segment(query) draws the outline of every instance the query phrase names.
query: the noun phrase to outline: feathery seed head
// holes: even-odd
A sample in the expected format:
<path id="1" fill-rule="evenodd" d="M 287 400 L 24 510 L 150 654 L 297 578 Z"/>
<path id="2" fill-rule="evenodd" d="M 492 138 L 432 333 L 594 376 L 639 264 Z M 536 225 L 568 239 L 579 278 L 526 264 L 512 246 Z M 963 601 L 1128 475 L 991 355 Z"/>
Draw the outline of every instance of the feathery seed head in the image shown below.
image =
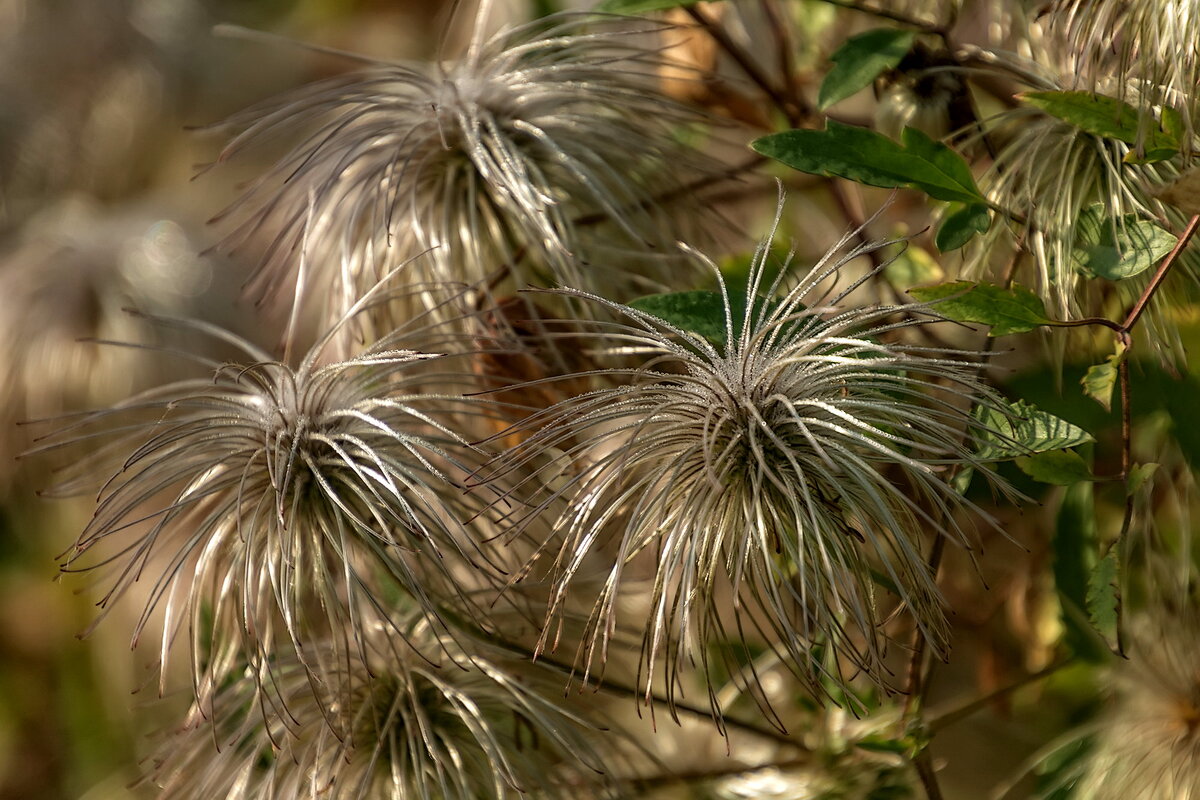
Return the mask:
<path id="1" fill-rule="evenodd" d="M 100 444 L 95 458 L 76 465 L 53 490 L 58 494 L 79 494 L 103 479 L 94 516 L 64 560 L 65 571 L 92 571 L 112 581 L 100 604 L 104 607 L 133 588 L 147 570 L 158 570 L 134 638 L 135 644 L 157 606 L 165 616 L 160 657 L 165 665 L 172 642 L 187 626 L 197 693 L 245 661 L 269 673 L 279 651 L 294 651 L 319 684 L 331 667 L 313 660 L 320 653 L 304 648 L 310 638 L 336 634 L 345 645 L 344 658 L 361 651 L 363 632 L 373 624 L 386 624 L 396 602 L 414 605 L 436 620 L 440 604 L 462 601 L 496 569 L 463 526 L 480 511 L 453 476 L 469 468 L 458 461 L 472 452 L 445 421 L 447 407 L 475 408 L 458 396 L 422 394 L 419 366 L 435 357 L 382 342 L 347 360 L 320 363 L 321 354 L 334 334 L 332 330 L 294 367 L 231 334 L 200 322 L 158 321 L 216 337 L 242 350 L 243 364 L 209 364 L 212 377 L 175 382 L 146 392 L 108 410 L 83 415 L 47 438 L 42 450 Z M 470 577 L 450 576 L 457 565 Z"/>
<path id="2" fill-rule="evenodd" d="M 1064 0 L 1051 5 L 1045 25 L 1061 44 L 1057 54 L 1068 54 L 1062 73 L 1088 88 L 1124 98 L 1138 107 L 1147 126 L 1155 124 L 1151 118 L 1165 107 L 1181 114 L 1187 132 L 1181 139 L 1185 153 L 1190 154 L 1197 125 L 1195 116 L 1200 109 L 1200 57 L 1195 44 L 1200 38 L 1200 6 L 1193 0 Z"/>
<path id="3" fill-rule="evenodd" d="M 485 651 L 486 645 L 472 641 L 469 651 L 461 648 L 468 640 L 434 636 L 425 624 L 397 623 L 405 640 L 372 634 L 368 665 L 356 666 L 343 682 L 350 690 L 334 701 L 313 694 L 302 666 L 291 656 L 282 656 L 275 681 L 245 677 L 217 689 L 215 723 L 198 704 L 180 731 L 164 743 L 150 779 L 161 786 L 160 797 L 185 800 L 280 800 L 303 797 L 337 800 L 447 800 L 510 799 L 530 794 L 537 797 L 583 797 L 606 782 L 600 771 L 604 763 L 588 736 L 591 726 L 544 690 L 550 687 L 537 665 L 516 665 Z M 415 641 L 422 651 L 444 653 L 436 664 L 415 656 L 408 646 Z"/>
<path id="4" fill-rule="evenodd" d="M 1092 206 L 1099 206 L 1101 219 L 1122 221 L 1129 215 L 1144 220 L 1170 219 L 1172 229 L 1181 217 L 1151 196 L 1156 187 L 1168 185 L 1179 173 L 1177 164 L 1170 161 L 1147 164 L 1128 163 L 1123 160 L 1132 148 L 1129 144 L 1088 134 L 1072 125 L 1033 108 L 1018 108 L 988 120 L 989 133 L 1004 144 L 987 176 L 988 195 L 1001 207 L 1022 218 L 1016 225 L 994 225 L 974 249 L 979 262 L 995 252 L 998 240 L 1014 231 L 1038 269 L 1037 285 L 1046 301 L 1063 317 L 1101 313 L 1095 305 L 1101 282 L 1089 280 L 1076 266 L 1075 253 L 1081 240 L 1081 221 Z M 1116 290 L 1127 303 L 1137 297 L 1149 276 L 1149 272 L 1116 282 Z M 1170 331 L 1158 330 L 1157 341 L 1169 338 Z M 978 262 L 973 268 L 992 266 Z"/>
<path id="5" fill-rule="evenodd" d="M 642 565 L 653 569 L 649 614 L 643 630 L 642 677 L 649 687 L 666 652 L 667 684 L 673 689 L 692 660 L 709 668 L 714 646 L 729 639 L 765 639 L 817 695 L 826 679 L 841 685 L 859 670 L 885 685 L 883 616 L 870 570 L 880 571 L 936 649 L 944 648 L 947 634 L 937 589 L 920 550 L 922 530 L 963 542 L 966 536 L 954 513 L 969 504 L 946 484 L 947 469 L 976 461 L 962 442 L 975 432 L 969 404 L 994 402 L 976 378 L 976 354 L 901 344 L 899 338 L 929 312 L 923 307 L 841 308 L 850 288 L 824 291 L 820 288 L 866 248 L 844 252 L 846 239 L 791 290 L 763 281 L 767 242 L 756 256 L 744 314 L 724 289 L 726 344 L 713 344 L 643 312 L 579 292 L 569 293 L 604 306 L 628 320 L 599 327 L 601 343 L 644 358 L 638 370 L 612 370 L 623 383 L 565 400 L 525 423 L 536 432 L 493 465 L 492 477 L 537 458 L 540 452 L 566 452 L 576 461 L 570 477 L 557 483 L 544 507 L 565 499 L 556 537 L 544 546 L 557 553 L 547 576 L 553 587 L 549 616 L 562 613 L 570 588 L 600 553 L 608 554 L 608 576 L 594 606 L 581 651 L 588 667 L 602 662 L 618 621 L 618 598 Z M 838 658 L 822 660 L 822 646 Z"/>
<path id="6" fill-rule="evenodd" d="M 1115 695 L 1097 724 L 1094 740 L 1076 795 L 1096 800 L 1171 798 L 1190 800 L 1200 799 L 1200 621 L 1193 589 L 1172 598 L 1166 586 L 1177 586 L 1177 561 L 1164 570 L 1151 571 L 1154 583 L 1149 586 L 1153 605 L 1126 625 L 1128 659 L 1114 663 L 1110 682 Z"/>
<path id="7" fill-rule="evenodd" d="M 221 162 L 281 135 L 304 137 L 223 214 L 242 221 L 224 242 L 236 250 L 263 232 L 272 237 L 252 285 L 261 295 L 274 295 L 298 281 L 326 298 L 335 318 L 390 268 L 423 253 L 404 273 L 411 281 L 483 283 L 504 266 L 517 289 L 531 282 L 554 281 L 587 288 L 600 285 L 584 264 L 599 246 L 644 250 L 646 242 L 667 242 L 654 221 L 655 197 L 677 186 L 686 152 L 671 132 L 693 114 L 653 90 L 653 71 L 659 56 L 613 22 L 566 15 L 512 29 L 475 43 L 463 59 L 429 70 L 378 61 L 366 71 L 317 83 L 235 116 L 226 124 L 240 131 L 220 155 Z M 615 225 L 606 242 L 576 223 L 584 215 L 597 215 Z M 296 260 L 300 254 L 324 273 L 296 277 Z M 614 271 L 607 270 L 603 281 L 614 286 Z"/>

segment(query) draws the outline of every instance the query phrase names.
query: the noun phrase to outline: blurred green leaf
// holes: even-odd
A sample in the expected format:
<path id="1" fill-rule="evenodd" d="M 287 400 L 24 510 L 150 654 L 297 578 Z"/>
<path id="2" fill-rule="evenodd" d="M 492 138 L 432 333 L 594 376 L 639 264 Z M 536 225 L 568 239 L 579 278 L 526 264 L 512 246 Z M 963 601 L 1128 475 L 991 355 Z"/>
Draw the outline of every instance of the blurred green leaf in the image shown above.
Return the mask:
<path id="1" fill-rule="evenodd" d="M 1069 741 L 1053 751 L 1035 767 L 1034 772 L 1037 777 L 1035 795 L 1040 800 L 1070 800 L 1075 797 L 1075 788 L 1083 769 L 1083 765 L 1091 754 L 1094 747 L 1093 739 L 1083 736 Z"/>
<path id="2" fill-rule="evenodd" d="M 846 178 L 863 184 L 885 188 L 916 188 L 936 199 L 970 204 L 985 203 L 966 162 L 954 151 L 913 128 L 904 129 L 901 144 L 869 129 L 827 120 L 826 130 L 793 130 L 769 135 L 755 140 L 751 145 L 755 151 L 805 173 Z"/>
<path id="3" fill-rule="evenodd" d="M 736 293 L 747 294 L 757 252 L 752 251 L 735 254 L 722 259 L 719 264 L 722 279 L 731 295 Z M 765 255 L 762 275 L 759 286 L 761 291 L 766 291 L 782 271 L 790 265 L 792 254 L 791 248 L 781 243 L 772 242 L 768 251 Z M 719 291 L 719 285 L 714 274 L 710 280 L 705 280 L 701 287 L 714 291 Z"/>
<path id="4" fill-rule="evenodd" d="M 1025 102 L 1090 134 L 1123 142 L 1130 145 L 1138 145 L 1139 133 L 1144 137 L 1142 143 L 1145 152 L 1140 155 L 1134 150 L 1124 158 L 1128 163 L 1149 163 L 1169 159 L 1178 153 L 1180 146 L 1179 136 L 1162 128 L 1173 128 L 1173 121 L 1161 127 L 1156 119 L 1153 125 L 1147 125 L 1137 108 L 1119 99 L 1087 91 L 1046 91 L 1025 93 L 1019 96 Z"/>
<path id="5" fill-rule="evenodd" d="M 931 287 L 912 289 L 909 293 L 922 302 L 936 302 L 935 311 L 953 320 L 991 325 L 990 336 L 999 336 L 1030 331 L 1049 321 L 1042 300 L 1031 291 L 1017 284 L 1008 289 L 990 284 L 958 281 Z"/>
<path id="6" fill-rule="evenodd" d="M 1062 610 L 1065 643 L 1075 655 L 1092 662 L 1104 661 L 1108 654 L 1085 618 L 1084 610 L 1087 606 L 1088 584 L 1095 563 L 1098 546 L 1094 502 L 1094 486 L 1088 482 L 1078 482 L 1064 492 L 1056 517 L 1053 544 L 1053 572 Z"/>
<path id="7" fill-rule="evenodd" d="M 1118 221 L 1105 216 L 1103 206 L 1097 204 L 1091 206 L 1082 213 L 1076 223 L 1076 238 L 1072 253 L 1072 262 L 1085 275 L 1116 281 L 1134 276 L 1148 269 L 1169 253 L 1178 241 L 1177 237 L 1150 221 L 1138 218 L 1136 214 L 1126 214 Z"/>
<path id="8" fill-rule="evenodd" d="M 1016 459 L 1015 463 L 1023 472 L 1039 482 L 1063 486 L 1070 486 L 1079 482 L 1095 480 L 1090 469 L 1080 454 L 1070 450 L 1054 450 Z"/>
<path id="9" fill-rule="evenodd" d="M 1121 609 L 1119 586 L 1119 572 L 1118 547 L 1114 546 L 1092 571 L 1089 579 L 1086 603 L 1090 621 L 1096 630 L 1103 638 L 1113 652 L 1117 652 L 1120 646 L 1118 634 Z"/>
<path id="10" fill-rule="evenodd" d="M 950 481 L 952 488 L 961 495 L 966 495 L 974 475 L 974 468 L 968 466 L 959 470 Z"/>
<path id="11" fill-rule="evenodd" d="M 943 279 L 944 273 L 939 263 L 924 248 L 909 244 L 884 267 L 883 275 L 890 285 L 898 291 L 907 291 L 914 287 L 935 282 Z"/>
<path id="12" fill-rule="evenodd" d="M 1139 491 L 1150 479 L 1157 470 L 1160 465 L 1152 462 L 1144 464 L 1136 464 L 1130 470 L 1126 483 L 1127 494 L 1131 496 Z"/>
<path id="13" fill-rule="evenodd" d="M 561 12 L 562 8 L 558 0 L 530 0 L 532 15 L 535 18 L 543 18 Z"/>
<path id="14" fill-rule="evenodd" d="M 945 217 L 935 236 L 935 244 L 940 252 L 945 253 L 961 248 L 977 234 L 986 233 L 992 221 L 987 206 L 980 204 L 958 205 L 956 209 Z"/>
<path id="15" fill-rule="evenodd" d="M 628 14 L 638 14 L 694 5 L 700 0 L 605 0 L 596 7 L 596 11 L 607 13 Z"/>
<path id="16" fill-rule="evenodd" d="M 1173 375 L 1149 360 L 1141 360 L 1130 364 L 1132 381 L 1135 387 L 1132 400 L 1133 421 L 1136 427 L 1147 414 L 1166 412 L 1173 424 L 1171 432 L 1183 456 L 1193 468 L 1200 469 L 1200 425 L 1196 425 L 1196 406 L 1200 391 L 1200 379 L 1189 375 Z M 1071 386 L 1082 379 L 1085 366 L 1072 365 L 1061 369 L 1057 367 L 1036 369 L 1005 380 L 1006 391 L 1011 395 L 1022 397 L 1042 408 L 1069 419 L 1090 431 L 1099 432 L 1107 427 L 1117 436 L 1116 421 L 1092 400 L 1079 391 L 1060 392 L 1059 385 Z"/>
<path id="17" fill-rule="evenodd" d="M 867 87 L 882 73 L 897 66 L 910 49 L 915 37 L 915 32 L 880 27 L 850 38 L 829 57 L 834 65 L 821 84 L 818 96 L 818 107 L 821 111 Z"/>
<path id="18" fill-rule="evenodd" d="M 1086 395 L 1094 399 L 1107 411 L 1111 411 L 1111 399 L 1113 390 L 1118 374 L 1118 368 L 1125 355 L 1125 346 L 1118 342 L 1115 353 L 1107 357 L 1104 363 L 1089 367 L 1081 380 L 1081 384 Z"/>

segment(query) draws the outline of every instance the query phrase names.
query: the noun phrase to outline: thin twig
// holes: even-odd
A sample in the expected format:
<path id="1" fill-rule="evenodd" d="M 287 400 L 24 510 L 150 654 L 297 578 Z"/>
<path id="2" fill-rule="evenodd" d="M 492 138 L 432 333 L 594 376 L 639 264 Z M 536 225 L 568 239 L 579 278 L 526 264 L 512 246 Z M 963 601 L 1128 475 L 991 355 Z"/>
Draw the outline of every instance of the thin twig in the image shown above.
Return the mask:
<path id="1" fill-rule="evenodd" d="M 757 167 L 767 161 L 766 156 L 756 155 L 742 162 L 714 174 L 704 176 L 681 186 L 673 188 L 647 199 L 628 209 L 620 209 L 624 212 L 644 209 L 654 205 L 671 202 L 678 198 L 691 196 L 700 191 L 724 181 L 732 179 Z M 576 217 L 571 221 L 573 225 L 580 226 L 595 225 L 609 220 L 612 216 L 611 212 L 596 212 Z"/>
<path id="2" fill-rule="evenodd" d="M 957 707 L 935 715 L 926 724 L 926 730 L 931 737 L 942 729 L 970 716 L 995 701 L 1003 698 L 1022 688 L 1051 675 L 1072 663 L 1069 659 L 1061 659 L 1053 662 L 1042 669 L 1024 676 L 1014 682 L 975 699 L 968 701 Z"/>
<path id="3" fill-rule="evenodd" d="M 781 91 L 757 65 L 750 54 L 731 38 L 721 25 L 699 6 L 693 6 L 685 10 L 705 31 L 738 65 L 750 80 L 760 88 L 785 117 L 791 127 L 798 128 L 813 114 L 813 110 L 800 94 L 798 88 L 790 77 L 790 57 L 784 59 L 781 67 L 785 72 L 784 80 L 786 88 Z M 863 229 L 866 220 L 855 208 L 846 188 L 837 179 L 825 177 L 824 180 L 836 205 L 850 227 L 858 232 L 857 238 L 861 244 L 866 245 L 871 241 Z M 882 264 L 881 255 L 874 249 L 868 249 L 867 254 L 875 270 Z M 772 8 L 769 2 L 764 7 Z"/>
<path id="4" fill-rule="evenodd" d="M 810 115 L 812 111 L 802 97 L 801 88 L 798 81 L 794 54 L 796 49 L 790 37 L 791 28 L 778 5 L 779 0 L 761 0 L 761 5 L 775 37 L 781 75 L 787 97 L 804 115 Z"/>
<path id="5" fill-rule="evenodd" d="M 484 637 L 495 646 L 526 659 L 533 655 L 529 648 L 522 644 L 505 639 L 480 627 L 471 620 L 450 612 L 443 612 L 459 627 Z M 727 726 L 785 744 L 807 753 L 809 749 L 790 736 L 772 727 L 767 727 L 729 717 L 722 717 L 722 723 Z M 656 695 L 651 695 L 652 703 L 670 705 L 673 709 L 713 720 L 714 713 L 712 708 L 704 708 L 673 700 L 669 701 Z M 640 700 L 646 696 L 645 692 L 635 687 L 606 679 L 595 687 L 611 694 L 628 695 Z M 538 661 L 567 675 L 575 675 L 574 666 L 542 653 L 537 657 Z"/>
<path id="6" fill-rule="evenodd" d="M 759 725 L 732 717 L 722 717 L 720 721 L 723 725 L 794 747 L 808 753 L 807 747 L 792 737 L 772 727 Z M 651 695 L 651 702 L 668 706 L 672 709 L 685 712 L 694 716 L 714 719 L 713 709 L 692 705 L 673 698 L 669 701 L 657 695 Z M 614 681 L 607 677 L 596 685 L 596 689 L 612 694 L 627 695 L 642 700 L 646 697 L 646 692 L 636 687 Z M 536 660 L 568 674 L 574 674 L 573 666 L 542 653 Z M 528 655 L 528 650 L 506 642 L 502 645 L 508 649 Z"/>
<path id="7" fill-rule="evenodd" d="M 629 779 L 628 783 L 643 791 L 677 783 L 689 784 L 702 781 L 754 772 L 766 769 L 786 769 L 806 766 L 812 763 L 812 758 L 794 758 L 750 766 L 742 765 L 686 772 L 672 773 L 646 778 Z"/>
<path id="8" fill-rule="evenodd" d="M 928 800 L 944 800 L 940 789 L 929 749 L 925 747 L 914 759 L 914 765 L 927 795 Z"/>
<path id="9" fill-rule="evenodd" d="M 791 127 L 798 127 L 803 117 L 802 111 L 794 107 L 750 57 L 707 12 L 698 6 L 691 6 L 684 9 L 738 65 L 751 81 L 759 87 L 785 115 Z"/>
<path id="10" fill-rule="evenodd" d="M 828 4 L 889 20 L 933 34 L 941 36 L 945 35 L 949 25 L 931 23 L 890 10 L 865 6 L 853 0 L 820 0 Z"/>
<path id="11" fill-rule="evenodd" d="M 1189 221 L 1173 249 L 1164 259 L 1149 283 L 1123 323 L 1122 329 L 1127 332 L 1131 331 L 1145 310 L 1154 294 L 1165 279 L 1169 271 L 1200 226 L 1200 215 L 1194 215 Z"/>
<path id="12" fill-rule="evenodd" d="M 1117 323 L 1105 318 L 1099 317 L 1090 317 L 1073 320 L 1049 320 L 1040 324 L 1047 327 L 1060 327 L 1065 328 L 1091 326 L 1102 326 L 1121 334 L 1126 333 L 1121 324 Z"/>
<path id="13" fill-rule="evenodd" d="M 908 717 L 916 705 L 923 691 L 923 674 L 924 658 L 927 645 L 927 641 L 919 626 L 914 633 L 912 648 L 912 655 L 909 663 L 905 693 L 906 697 L 904 705 L 904 717 Z M 933 544 L 928 560 L 930 571 L 936 581 L 945 546 L 945 536 L 938 535 Z"/>

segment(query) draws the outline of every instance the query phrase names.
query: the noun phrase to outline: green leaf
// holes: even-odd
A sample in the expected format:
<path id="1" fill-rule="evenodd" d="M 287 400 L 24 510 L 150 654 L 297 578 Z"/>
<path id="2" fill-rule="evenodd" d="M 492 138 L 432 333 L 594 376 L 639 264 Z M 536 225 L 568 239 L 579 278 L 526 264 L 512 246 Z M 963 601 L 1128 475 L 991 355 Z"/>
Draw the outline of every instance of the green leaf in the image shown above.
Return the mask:
<path id="1" fill-rule="evenodd" d="M 915 35 L 912 31 L 882 28 L 869 31 L 850 38 L 830 56 L 834 65 L 822 83 L 818 97 L 818 107 L 821 111 L 867 87 L 877 77 L 885 71 L 896 67 L 911 48 Z"/>
<path id="2" fill-rule="evenodd" d="M 884 753 L 902 755 L 909 758 L 913 757 L 920 752 L 922 748 L 919 742 L 912 736 L 905 736 L 898 739 L 891 739 L 879 734 L 873 734 L 854 741 L 854 746 L 869 752 Z"/>
<path id="3" fill-rule="evenodd" d="M 846 178 L 863 184 L 885 188 L 913 188 L 923 191 L 935 199 L 970 204 L 985 203 L 966 162 L 951 149 L 910 128 L 903 132 L 903 145 L 866 128 L 846 125 L 829 120 L 825 130 L 791 130 L 759 138 L 750 144 L 755 151 L 805 173 Z"/>
<path id="4" fill-rule="evenodd" d="M 1094 399 L 1104 407 L 1106 411 L 1111 411 L 1111 401 L 1112 393 L 1118 374 L 1118 368 L 1125 355 L 1125 346 L 1117 342 L 1115 353 L 1107 357 L 1104 363 L 1089 367 L 1081 380 L 1085 394 Z"/>
<path id="5" fill-rule="evenodd" d="M 973 467 L 968 466 L 959 470 L 950 481 L 951 487 L 959 494 L 965 496 L 969 488 L 975 473 Z"/>
<path id="6" fill-rule="evenodd" d="M 1090 481 L 1094 479 L 1087 464 L 1079 454 L 1070 450 L 1054 450 L 1016 459 L 1015 463 L 1023 472 L 1037 481 L 1054 485 L 1069 486 L 1082 481 Z"/>
<path id="7" fill-rule="evenodd" d="M 605 0 L 596 7 L 596 11 L 606 13 L 629 14 L 631 15 L 694 5 L 699 0 Z"/>
<path id="8" fill-rule="evenodd" d="M 1034 769 L 1036 778 L 1033 796 L 1043 800 L 1081 800 L 1075 791 L 1080 780 L 1079 776 L 1085 771 L 1087 761 L 1095 748 L 1094 737 L 1084 736 L 1067 742 L 1054 751 Z"/>
<path id="9" fill-rule="evenodd" d="M 1107 411 L 1111 411 L 1111 398 L 1118 372 L 1117 367 L 1111 356 L 1103 363 L 1089 367 L 1081 381 L 1085 394 L 1094 399 Z"/>
<path id="10" fill-rule="evenodd" d="M 756 251 L 733 254 L 721 260 L 719 266 L 722 279 L 731 295 L 747 293 L 755 261 L 759 256 Z M 773 241 L 764 258 L 764 266 L 759 286 L 760 290 L 767 290 L 780 273 L 790 265 L 792 252 L 789 246 Z M 715 291 L 719 290 L 719 283 L 714 275 L 711 279 L 705 281 L 703 287 Z"/>
<path id="11" fill-rule="evenodd" d="M 1135 107 L 1118 99 L 1086 91 L 1047 91 L 1043 92 L 1027 92 L 1019 96 L 1023 101 L 1090 134 L 1123 142 L 1130 145 L 1139 145 L 1139 133 L 1144 137 L 1141 143 L 1142 151 L 1131 151 L 1124 160 L 1130 163 L 1149 163 L 1170 159 L 1180 150 L 1180 140 L 1175 122 L 1164 117 L 1164 125 L 1160 127 L 1156 119 L 1153 125 L 1147 125 Z"/>
<path id="12" fill-rule="evenodd" d="M 883 274 L 888 283 L 898 291 L 906 291 L 914 287 L 935 282 L 943 279 L 944 273 L 939 263 L 923 248 L 913 245 L 908 245 L 884 268 Z"/>
<path id="13" fill-rule="evenodd" d="M 1127 495 L 1131 496 L 1137 493 L 1150 479 L 1157 470 L 1160 465 L 1156 463 L 1137 464 L 1131 468 L 1126 482 L 1126 487 Z"/>
<path id="14" fill-rule="evenodd" d="M 991 325 L 990 336 L 1000 336 L 1029 331 L 1049 322 L 1043 302 L 1031 291 L 1017 284 L 1008 289 L 989 284 L 958 281 L 931 287 L 915 289 L 908 292 L 922 302 L 937 302 L 935 311 L 953 320 Z"/>
<path id="15" fill-rule="evenodd" d="M 697 334 L 715 345 L 723 345 L 726 339 L 725 308 L 721 293 L 706 291 L 688 291 L 683 292 L 653 295 L 637 299 L 629 303 L 630 307 L 654 316 L 680 329 Z M 738 297 L 731 297 L 734 321 L 740 321 L 745 309 L 745 297 L 741 296 L 739 305 Z"/>
<path id="16" fill-rule="evenodd" d="M 987 207 L 981 204 L 959 205 L 943 221 L 935 237 L 935 244 L 940 252 L 945 253 L 958 249 L 966 244 L 977 234 L 986 233 L 990 226 L 991 220 Z"/>
<path id="17" fill-rule="evenodd" d="M 1081 428 L 1067 421 L 1039 409 L 1024 401 L 1006 403 L 1007 409 L 1002 409 L 981 405 L 976 407 L 973 416 L 987 429 L 978 447 L 978 454 L 981 458 L 1000 460 L 1060 450 L 1093 441 L 1093 437 Z"/>
<path id="18" fill-rule="evenodd" d="M 1055 584 L 1062 609 L 1065 642 L 1074 654 L 1090 661 L 1102 661 L 1107 655 L 1106 649 L 1099 642 L 1084 613 L 1087 603 L 1088 581 L 1096 560 L 1097 540 L 1093 484 L 1081 482 L 1069 487 L 1064 494 L 1056 516 L 1053 543 L 1053 569 Z"/>
<path id="19" fill-rule="evenodd" d="M 1120 566 L 1118 556 L 1118 547 L 1113 546 L 1105 557 L 1099 561 L 1089 577 L 1086 604 L 1089 618 L 1094 628 L 1103 638 L 1113 652 L 1119 652 L 1119 627 L 1121 608 L 1119 585 Z"/>
<path id="20" fill-rule="evenodd" d="M 1072 261 L 1079 270 L 1090 276 L 1115 281 L 1135 276 L 1149 268 L 1170 252 L 1177 242 L 1177 237 L 1150 221 L 1138 218 L 1136 214 L 1126 214 L 1118 221 L 1105 217 L 1103 206 L 1097 204 L 1091 206 L 1082 213 L 1076 223 L 1076 239 L 1072 253 Z"/>
<path id="21" fill-rule="evenodd" d="M 958 192 L 960 196 L 976 199 L 981 202 L 986 202 L 976 184 L 969 166 L 963 157 L 945 145 L 933 139 L 918 129 L 906 126 L 901 133 L 901 142 L 908 154 L 932 166 L 931 170 L 913 168 L 914 181 L 917 186 L 937 199 L 952 201 L 957 198 L 949 195 L 939 196 L 932 188 L 939 187 L 950 193 Z"/>

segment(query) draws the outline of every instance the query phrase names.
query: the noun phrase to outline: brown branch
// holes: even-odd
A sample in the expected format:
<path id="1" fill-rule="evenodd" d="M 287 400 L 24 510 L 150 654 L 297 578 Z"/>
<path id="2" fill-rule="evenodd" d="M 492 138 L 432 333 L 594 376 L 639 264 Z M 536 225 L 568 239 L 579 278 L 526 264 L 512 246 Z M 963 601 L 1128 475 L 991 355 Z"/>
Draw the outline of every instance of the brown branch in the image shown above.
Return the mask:
<path id="1" fill-rule="evenodd" d="M 812 759 L 806 757 L 775 761 L 751 766 L 741 765 L 685 772 L 671 773 L 651 777 L 628 779 L 628 783 L 642 790 L 648 790 L 677 783 L 688 784 L 759 771 L 766 769 L 786 769 L 807 766 L 812 763 Z"/>
<path id="2" fill-rule="evenodd" d="M 1022 688 L 1049 676 L 1072 663 L 1069 659 L 1061 659 L 1053 662 L 1042 669 L 1024 676 L 1012 683 L 947 711 L 935 715 L 926 723 L 926 730 L 931 737 L 942 729 L 970 716 L 996 700 L 1002 699 Z"/>
<path id="3" fill-rule="evenodd" d="M 745 52 L 711 16 L 697 5 L 685 8 L 686 13 L 694 19 L 719 46 L 736 62 L 739 67 L 772 101 L 785 116 L 792 127 L 798 127 L 805 115 L 803 110 L 795 107 L 759 68 L 750 55 Z"/>
<path id="4" fill-rule="evenodd" d="M 842 8 L 855 11 L 888 20 L 932 34 L 944 37 L 955 20 L 942 24 L 931 23 L 890 10 L 865 6 L 853 0 L 821 0 L 822 2 Z"/>
<path id="5" fill-rule="evenodd" d="M 1145 310 L 1153 296 L 1166 277 L 1168 273 L 1200 226 L 1200 215 L 1194 215 L 1190 219 L 1171 252 L 1166 256 L 1144 291 L 1129 313 L 1122 325 L 1122 329 L 1126 332 L 1130 332 Z"/>
<path id="6" fill-rule="evenodd" d="M 926 794 L 929 800 L 944 800 L 940 789 L 928 747 L 925 747 L 916 757 L 913 762 Z"/>

